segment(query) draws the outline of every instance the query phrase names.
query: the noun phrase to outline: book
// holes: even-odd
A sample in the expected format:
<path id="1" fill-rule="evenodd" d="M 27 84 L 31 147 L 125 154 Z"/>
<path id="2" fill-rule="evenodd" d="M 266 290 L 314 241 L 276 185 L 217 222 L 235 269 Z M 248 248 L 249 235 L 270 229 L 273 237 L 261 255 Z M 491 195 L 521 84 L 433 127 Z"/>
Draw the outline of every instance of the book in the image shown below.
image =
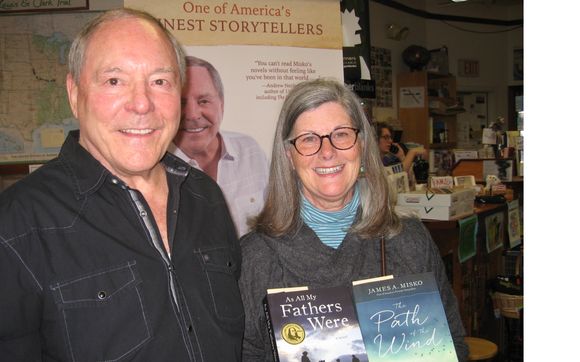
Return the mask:
<path id="1" fill-rule="evenodd" d="M 429 167 L 430 165 L 429 173 L 437 175 L 450 175 L 453 167 L 453 156 L 451 150 L 439 149 L 430 149 L 429 152 Z"/>
<path id="2" fill-rule="evenodd" d="M 520 220 L 519 201 L 516 199 L 508 203 L 508 225 L 507 225 L 509 241 L 509 249 L 513 248 L 521 244 L 521 238 L 522 232 Z"/>
<path id="3" fill-rule="evenodd" d="M 400 193 L 404 193 L 409 192 L 410 189 L 408 176 L 407 172 L 400 172 L 398 173 L 391 174 L 387 176 L 387 181 L 389 190 L 393 195 L 397 195 Z"/>
<path id="4" fill-rule="evenodd" d="M 370 362 L 385 361 L 404 361 L 439 362 L 458 361 L 446 316 L 440 297 L 436 282 L 432 273 L 423 273 L 399 277 L 382 277 L 357 281 L 353 281 L 353 296 L 361 330 L 367 353 Z"/>
<path id="5" fill-rule="evenodd" d="M 325 288 L 307 289 L 307 287 L 269 290 L 264 300 L 264 307 L 270 340 L 275 361 L 285 362 L 296 361 L 328 362 L 343 361 L 352 361 L 369 362 L 354 307 L 350 286 L 338 286 Z"/>

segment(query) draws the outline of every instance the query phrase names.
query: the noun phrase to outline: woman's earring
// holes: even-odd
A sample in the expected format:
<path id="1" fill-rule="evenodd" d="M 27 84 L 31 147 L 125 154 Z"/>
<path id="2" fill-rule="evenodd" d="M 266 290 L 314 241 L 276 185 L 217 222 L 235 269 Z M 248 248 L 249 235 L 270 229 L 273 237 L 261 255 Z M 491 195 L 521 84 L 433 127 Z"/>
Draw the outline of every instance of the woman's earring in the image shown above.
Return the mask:
<path id="1" fill-rule="evenodd" d="M 365 175 L 365 170 L 364 166 L 361 165 L 359 171 L 359 177 L 364 177 Z"/>

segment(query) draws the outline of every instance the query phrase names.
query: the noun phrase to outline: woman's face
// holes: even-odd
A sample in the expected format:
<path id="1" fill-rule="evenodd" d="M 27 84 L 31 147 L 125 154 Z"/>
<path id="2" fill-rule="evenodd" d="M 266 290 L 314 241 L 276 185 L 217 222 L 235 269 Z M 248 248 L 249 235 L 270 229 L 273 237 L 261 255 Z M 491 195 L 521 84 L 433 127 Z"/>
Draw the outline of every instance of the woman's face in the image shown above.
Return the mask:
<path id="1" fill-rule="evenodd" d="M 381 128 L 381 133 L 379 139 L 379 148 L 382 154 L 385 154 L 389 152 L 390 147 L 393 142 L 392 140 L 392 136 L 388 128 Z"/>
<path id="2" fill-rule="evenodd" d="M 311 156 L 303 156 L 292 146 L 288 148 L 287 154 L 303 186 L 302 190 L 306 198 L 319 209 L 329 211 L 341 210 L 352 198 L 354 187 L 358 177 L 361 163 L 361 141 L 357 140 L 352 148 L 345 150 L 340 150 L 333 147 L 328 138 L 323 138 L 320 150 Z M 342 106 L 335 102 L 328 102 L 299 116 L 289 138 L 295 138 L 306 133 L 315 133 L 320 136 L 328 135 L 339 127 L 353 127 L 352 122 Z"/>

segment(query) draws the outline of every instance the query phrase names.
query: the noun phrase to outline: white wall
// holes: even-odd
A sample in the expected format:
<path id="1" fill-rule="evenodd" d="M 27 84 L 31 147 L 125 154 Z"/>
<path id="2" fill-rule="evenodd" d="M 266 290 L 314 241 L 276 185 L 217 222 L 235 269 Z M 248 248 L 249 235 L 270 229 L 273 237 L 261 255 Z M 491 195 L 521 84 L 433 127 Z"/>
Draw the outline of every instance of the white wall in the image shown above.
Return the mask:
<path id="1" fill-rule="evenodd" d="M 508 117 L 507 90 L 509 85 L 523 84 L 512 80 L 513 48 L 523 48 L 523 29 L 505 32 L 509 27 L 457 22 L 451 22 L 451 24 L 471 31 L 461 31 L 438 20 L 429 20 L 394 9 L 370 0 L 371 45 L 391 49 L 393 61 L 393 85 L 396 89 L 396 74 L 408 71 L 408 67 L 401 61 L 401 53 L 408 46 L 414 44 L 431 49 L 439 48 L 444 45 L 448 47 L 449 57 L 449 71 L 456 76 L 458 59 L 471 59 L 479 61 L 479 77 L 471 78 L 457 77 L 458 91 L 481 91 L 489 93 L 489 114 L 492 119 L 496 116 Z M 440 1 L 428 0 L 409 0 L 402 2 L 407 6 L 436 14 L 443 14 L 502 20 L 523 19 L 523 6 L 491 6 L 475 2 L 471 5 L 441 6 Z M 397 23 L 410 29 L 409 37 L 401 41 L 387 39 L 385 28 L 389 23 Z M 393 102 L 395 108 L 397 103 L 395 90 Z M 502 31 L 494 34 L 488 33 Z M 484 34 L 475 32 L 488 32 Z"/>
<path id="2" fill-rule="evenodd" d="M 388 49 L 391 51 L 393 84 L 393 109 L 373 109 L 373 118 L 377 121 L 385 121 L 390 117 L 397 118 L 397 113 L 398 95 L 396 89 L 396 74 L 408 71 L 408 67 L 403 62 L 401 56 L 404 49 L 410 45 L 414 44 L 424 46 L 426 39 L 426 23 L 423 19 L 391 8 L 369 0 L 369 6 L 370 40 L 372 46 Z M 402 41 L 396 41 L 388 39 L 386 35 L 386 29 L 387 25 L 392 23 L 407 27 L 411 30 L 407 38 Z M 409 0 L 404 3 L 410 7 L 423 9 L 424 5 L 424 0 Z"/>

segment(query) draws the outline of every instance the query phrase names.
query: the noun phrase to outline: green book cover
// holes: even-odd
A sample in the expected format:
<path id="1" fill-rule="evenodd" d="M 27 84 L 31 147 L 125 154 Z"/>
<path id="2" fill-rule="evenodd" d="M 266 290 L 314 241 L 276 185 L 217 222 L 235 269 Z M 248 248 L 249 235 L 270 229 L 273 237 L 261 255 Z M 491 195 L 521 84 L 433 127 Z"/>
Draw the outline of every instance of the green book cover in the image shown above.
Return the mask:
<path id="1" fill-rule="evenodd" d="M 436 282 L 432 273 L 425 273 L 387 279 L 377 278 L 353 282 L 353 295 L 360 325 L 368 357 L 370 362 L 387 361 L 454 362 L 458 361 L 446 316 L 440 297 Z"/>
<path id="2" fill-rule="evenodd" d="M 269 293 L 264 300 L 264 306 L 275 360 L 283 362 L 335 362 L 368 361 L 352 298 L 350 286 L 339 286 L 296 291 Z"/>

